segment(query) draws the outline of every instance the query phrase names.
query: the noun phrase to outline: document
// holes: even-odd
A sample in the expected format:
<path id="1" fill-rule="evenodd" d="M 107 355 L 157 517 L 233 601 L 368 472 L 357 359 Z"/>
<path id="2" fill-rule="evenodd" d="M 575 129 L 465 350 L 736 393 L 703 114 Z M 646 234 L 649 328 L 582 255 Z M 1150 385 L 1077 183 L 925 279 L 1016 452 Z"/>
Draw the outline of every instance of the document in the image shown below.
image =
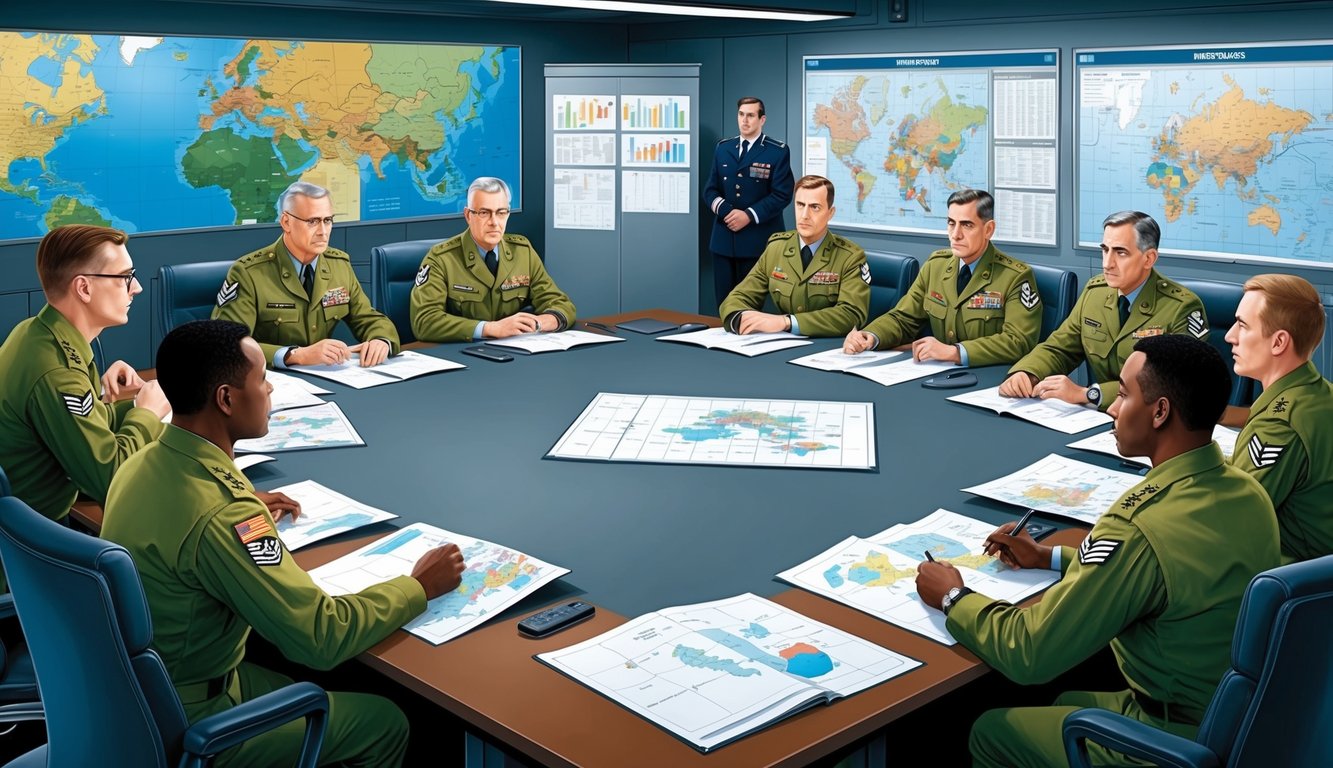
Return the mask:
<path id="1" fill-rule="evenodd" d="M 1114 422 L 1109 415 L 1089 406 L 1076 405 L 1053 399 L 1023 398 L 1011 398 L 1000 395 L 998 386 L 987 389 L 974 391 L 952 396 L 948 400 L 991 410 L 1001 414 L 1008 414 L 1034 423 L 1046 428 L 1069 434 L 1073 434 Z"/>
<path id="2" fill-rule="evenodd" d="M 270 397 L 270 412 L 300 407 L 306 407 L 327 402 L 317 394 L 311 392 L 309 387 L 297 377 L 280 374 L 271 371 L 266 373 L 266 378 L 273 388 Z"/>
<path id="3" fill-rule="evenodd" d="M 748 593 L 717 601 L 667 608 L 637 617 L 614 629 L 576 645 L 537 655 L 537 659 L 687 742 L 701 752 L 709 752 L 810 707 L 859 692 L 921 666 L 921 662 L 816 621 L 770 601 Z"/>
<path id="4" fill-rule="evenodd" d="M 364 441 L 336 403 L 325 403 L 317 406 L 285 410 L 269 414 L 269 432 L 263 437 L 236 441 L 235 452 L 240 453 L 274 452 L 365 445 Z"/>
<path id="5" fill-rule="evenodd" d="M 486 345 L 513 350 L 525 354 L 566 351 L 577 346 L 621 342 L 625 340 L 621 337 L 571 329 L 564 331 L 548 333 L 530 333 L 499 339 L 486 339 Z"/>
<path id="6" fill-rule="evenodd" d="M 273 489 L 273 492 L 282 492 L 301 504 L 301 515 L 294 520 L 289 516 L 284 516 L 277 523 L 277 532 L 285 548 L 293 551 L 314 542 L 375 523 L 397 518 L 395 514 L 366 505 L 326 487 L 312 480 L 307 480 Z"/>
<path id="7" fill-rule="evenodd" d="M 854 355 L 848 355 L 838 348 L 787 361 L 790 363 L 819 370 L 840 372 L 860 376 L 885 386 L 889 386 L 926 377 L 957 368 L 959 364 L 936 361 L 914 361 L 910 352 L 902 351 L 869 351 Z"/>
<path id="8" fill-rule="evenodd" d="M 1106 469 L 1072 459 L 1051 454 L 1046 457 L 1018 471 L 989 482 L 961 489 L 967 492 L 1023 507 L 1076 520 L 1090 526 L 1128 490 L 1143 480 L 1141 475 Z"/>
<path id="9" fill-rule="evenodd" d="M 1125 456 L 1119 452 L 1113 431 L 1107 431 L 1070 443 L 1067 447 L 1101 453 L 1117 457 L 1125 461 L 1147 467 L 1152 467 L 1150 458 L 1146 456 Z M 1230 461 L 1240 431 L 1216 424 L 1213 430 L 1213 440 L 1217 442 L 1225 458 Z"/>
<path id="10" fill-rule="evenodd" d="M 301 377 L 269 369 L 266 373 L 266 379 L 274 385 L 275 389 L 280 386 L 285 386 L 302 390 L 311 394 L 318 395 L 332 394 L 332 391 Z"/>
<path id="11" fill-rule="evenodd" d="M 403 629 L 433 644 L 438 645 L 459 636 L 494 617 L 546 584 L 568 573 L 568 569 L 553 565 L 504 546 L 452 532 L 425 523 L 415 523 L 309 572 L 315 582 L 330 595 L 352 594 L 393 577 L 410 574 L 417 561 L 429 550 L 448 543 L 457 544 L 467 564 L 460 586 L 454 591 L 428 601 L 425 613 L 405 625 Z"/>
<path id="12" fill-rule="evenodd" d="M 917 566 L 926 559 L 925 552 L 929 551 L 936 561 L 952 563 L 961 572 L 967 586 L 988 597 L 1015 603 L 1045 589 L 1059 579 L 1059 573 L 1045 569 L 1013 569 L 981 551 L 986 538 L 996 529 L 995 525 L 940 509 L 915 523 L 896 525 L 868 538 L 849 537 L 809 560 L 777 575 L 778 579 L 852 607 L 948 646 L 957 642 L 946 629 L 944 613 L 928 606 L 917 596 L 915 582 Z"/>
<path id="13" fill-rule="evenodd" d="M 360 389 L 394 383 L 432 373 L 466 368 L 464 364 L 411 351 L 403 351 L 399 355 L 389 358 L 379 365 L 367 368 L 361 366 L 359 354 L 354 354 L 345 362 L 334 365 L 301 366 L 292 368 L 300 372 L 332 380 L 349 387 Z"/>
<path id="14" fill-rule="evenodd" d="M 243 471 L 251 467 L 264 463 L 275 461 L 274 457 L 261 454 L 249 454 L 242 456 L 236 456 L 234 460 L 234 464 Z"/>
<path id="15" fill-rule="evenodd" d="M 712 349 L 718 349 L 752 357 L 763 354 L 812 344 L 807 337 L 793 334 L 789 332 L 761 333 L 742 335 L 731 333 L 722 328 L 709 328 L 705 330 L 659 336 L 657 340 L 692 344 Z"/>

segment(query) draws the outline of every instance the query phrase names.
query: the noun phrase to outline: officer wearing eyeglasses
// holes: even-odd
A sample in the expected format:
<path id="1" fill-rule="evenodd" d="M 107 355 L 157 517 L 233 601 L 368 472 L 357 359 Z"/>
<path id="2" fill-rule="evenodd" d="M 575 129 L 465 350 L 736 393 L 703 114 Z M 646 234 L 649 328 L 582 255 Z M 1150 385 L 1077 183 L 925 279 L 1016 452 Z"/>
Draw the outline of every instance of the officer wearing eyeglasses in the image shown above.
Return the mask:
<path id="1" fill-rule="evenodd" d="M 308 182 L 295 182 L 279 197 L 278 210 L 283 236 L 269 246 L 241 257 L 231 268 L 218 292 L 211 318 L 235 321 L 249 328 L 272 367 L 342 363 L 356 352 L 362 366 L 375 366 L 400 350 L 400 338 L 391 320 L 373 307 L 359 284 L 347 253 L 328 247 L 334 218 L 328 190 Z M 360 343 L 350 346 L 330 336 L 337 323 L 345 322 Z"/>
<path id="2" fill-rule="evenodd" d="M 479 177 L 469 186 L 464 215 L 469 229 L 432 247 L 423 260 L 411 292 L 410 313 L 413 333 L 422 341 L 445 342 L 508 337 L 526 333 L 562 331 L 574 323 L 576 307 L 548 274 L 534 246 L 522 235 L 504 233 L 510 213 L 511 193 L 505 181 L 492 177 Z"/>

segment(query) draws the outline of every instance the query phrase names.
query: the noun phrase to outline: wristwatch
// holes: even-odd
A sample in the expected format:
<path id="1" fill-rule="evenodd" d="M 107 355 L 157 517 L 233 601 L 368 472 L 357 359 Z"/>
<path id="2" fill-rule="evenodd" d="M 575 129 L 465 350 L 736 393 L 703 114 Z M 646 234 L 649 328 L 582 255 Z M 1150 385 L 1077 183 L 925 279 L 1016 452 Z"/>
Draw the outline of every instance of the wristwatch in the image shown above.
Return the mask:
<path id="1" fill-rule="evenodd" d="M 942 599 L 941 606 L 943 613 L 947 616 L 954 605 L 964 596 L 973 592 L 973 590 L 965 586 L 963 587 L 954 587 L 950 589 Z"/>
<path id="2" fill-rule="evenodd" d="M 1093 383 L 1085 392 L 1087 402 L 1096 407 L 1099 407 L 1102 399 L 1102 392 L 1099 384 Z"/>

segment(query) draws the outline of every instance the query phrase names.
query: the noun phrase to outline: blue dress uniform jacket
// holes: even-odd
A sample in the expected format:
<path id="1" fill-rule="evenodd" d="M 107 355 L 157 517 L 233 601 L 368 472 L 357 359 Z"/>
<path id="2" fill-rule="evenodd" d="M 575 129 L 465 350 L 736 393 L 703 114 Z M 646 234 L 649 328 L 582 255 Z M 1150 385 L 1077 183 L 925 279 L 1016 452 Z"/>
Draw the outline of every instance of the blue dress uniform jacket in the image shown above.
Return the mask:
<path id="1" fill-rule="evenodd" d="M 742 158 L 740 154 L 741 137 L 737 136 L 720 141 L 715 148 L 713 163 L 703 197 L 704 208 L 712 211 L 714 201 L 721 197 L 710 239 L 710 249 L 713 253 L 730 258 L 754 259 L 763 251 L 770 236 L 784 230 L 782 213 L 792 200 L 794 184 L 789 148 L 782 142 L 762 133 Z M 722 221 L 732 209 L 752 210 L 757 221 L 737 232 L 730 231 Z"/>

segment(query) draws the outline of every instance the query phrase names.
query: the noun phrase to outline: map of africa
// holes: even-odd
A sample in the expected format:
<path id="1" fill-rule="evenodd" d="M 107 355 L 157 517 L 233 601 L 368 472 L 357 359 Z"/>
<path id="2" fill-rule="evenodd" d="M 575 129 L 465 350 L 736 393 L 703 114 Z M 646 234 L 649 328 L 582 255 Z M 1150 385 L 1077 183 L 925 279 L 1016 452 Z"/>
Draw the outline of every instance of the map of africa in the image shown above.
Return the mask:
<path id="1" fill-rule="evenodd" d="M 464 207 L 466 186 L 477 175 L 506 178 L 519 202 L 519 48 L 513 47 L 160 37 L 0 32 L 0 235 L 0 239 L 36 237 L 63 223 L 93 223 L 139 232 L 273 222 L 278 195 L 295 180 L 308 181 L 330 189 L 338 221 L 377 220 L 452 214 Z"/>

